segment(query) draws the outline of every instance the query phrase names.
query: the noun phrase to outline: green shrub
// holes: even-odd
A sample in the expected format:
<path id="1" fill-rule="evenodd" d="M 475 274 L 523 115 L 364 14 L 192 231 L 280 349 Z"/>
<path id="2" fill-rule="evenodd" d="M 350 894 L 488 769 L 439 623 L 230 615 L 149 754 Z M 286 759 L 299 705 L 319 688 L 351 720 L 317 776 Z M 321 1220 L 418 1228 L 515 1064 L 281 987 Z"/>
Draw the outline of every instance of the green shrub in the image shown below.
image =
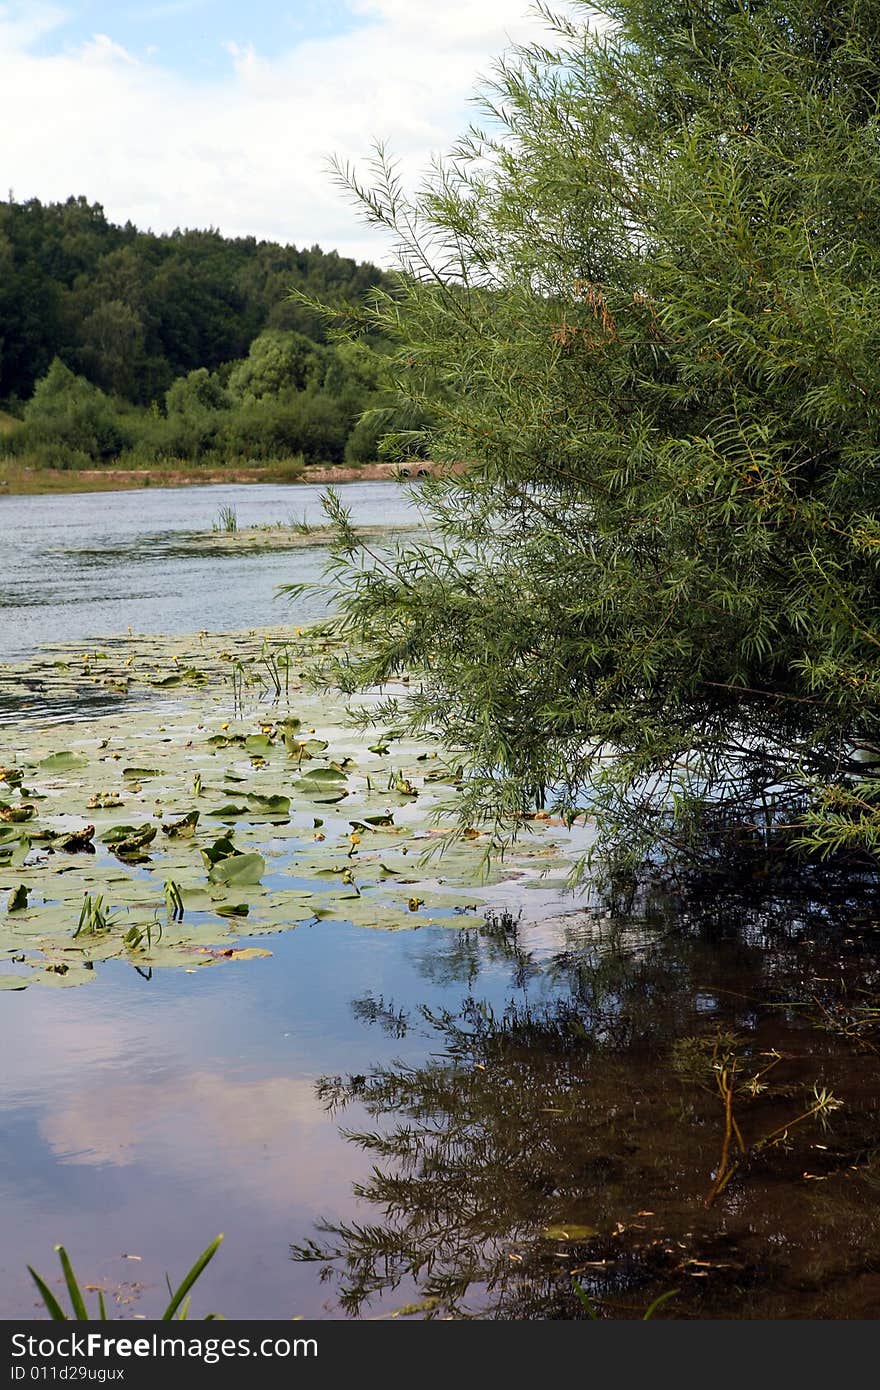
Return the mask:
<path id="1" fill-rule="evenodd" d="M 47 374 L 37 384 L 32 398 L 25 407 L 23 425 L 9 436 L 10 451 L 17 453 L 35 452 L 43 461 L 84 453 L 90 460 L 105 460 L 115 456 L 131 442 L 114 402 L 97 387 L 78 376 L 56 358 Z M 65 465 L 54 464 L 49 466 L 79 466 L 69 462 Z"/>

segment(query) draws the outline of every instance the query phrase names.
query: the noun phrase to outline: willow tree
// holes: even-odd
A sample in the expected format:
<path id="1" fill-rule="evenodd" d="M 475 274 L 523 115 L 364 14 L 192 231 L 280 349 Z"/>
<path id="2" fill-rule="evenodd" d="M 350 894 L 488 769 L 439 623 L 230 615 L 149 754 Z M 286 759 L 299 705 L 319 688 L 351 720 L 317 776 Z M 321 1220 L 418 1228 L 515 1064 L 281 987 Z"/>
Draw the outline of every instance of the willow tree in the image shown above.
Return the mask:
<path id="1" fill-rule="evenodd" d="M 523 47 L 502 59 L 482 96 L 487 114 L 411 198 L 380 151 L 369 179 L 338 169 L 369 218 L 398 236 L 398 289 L 376 303 L 374 325 L 396 339 L 395 390 L 433 421 L 422 449 L 462 468 L 424 490 L 430 536 L 375 562 L 333 502 L 341 526 L 336 572 L 346 624 L 363 653 L 336 674 L 355 689 L 409 668 L 420 675 L 387 718 L 442 735 L 464 766 L 462 819 L 508 823 L 540 805 L 597 818 L 603 842 L 642 855 L 656 845 L 726 844 L 725 836 L 781 834 L 824 852 L 845 845 L 880 846 L 880 785 L 873 780 L 880 707 L 880 0 L 612 0 L 547 19 L 547 45 Z"/>

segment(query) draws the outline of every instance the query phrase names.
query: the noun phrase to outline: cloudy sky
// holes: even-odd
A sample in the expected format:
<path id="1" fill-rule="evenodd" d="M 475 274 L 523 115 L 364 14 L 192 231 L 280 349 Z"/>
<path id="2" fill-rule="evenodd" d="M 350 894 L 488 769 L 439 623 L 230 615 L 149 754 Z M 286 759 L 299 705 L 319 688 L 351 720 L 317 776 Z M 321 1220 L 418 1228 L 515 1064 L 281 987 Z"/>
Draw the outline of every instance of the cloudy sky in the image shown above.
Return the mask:
<path id="1" fill-rule="evenodd" d="M 469 103 L 477 78 L 508 45 L 543 32 L 527 0 L 196 0 L 72 0 L 56 4 L 33 0 L 0 0 L 0 128 L 3 132 L 0 187 L 18 198 L 62 199 L 76 193 L 103 204 L 109 216 L 158 231 L 214 225 L 227 234 L 248 234 L 387 261 L 384 242 L 366 227 L 325 171 L 328 154 L 363 160 L 373 139 L 385 139 L 413 182 L 433 152 L 444 152 L 474 113 Z"/>

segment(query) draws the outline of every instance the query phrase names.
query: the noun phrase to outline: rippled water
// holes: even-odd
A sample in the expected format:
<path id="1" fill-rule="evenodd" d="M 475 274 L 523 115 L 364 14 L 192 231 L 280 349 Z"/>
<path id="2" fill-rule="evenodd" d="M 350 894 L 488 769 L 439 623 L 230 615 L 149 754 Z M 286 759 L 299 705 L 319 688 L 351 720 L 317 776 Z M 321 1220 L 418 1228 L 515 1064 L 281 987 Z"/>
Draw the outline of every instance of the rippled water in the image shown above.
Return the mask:
<path id="1" fill-rule="evenodd" d="M 290 605 L 275 598 L 278 585 L 319 580 L 327 552 L 319 545 L 297 550 L 229 555 L 195 552 L 184 543 L 188 532 L 210 532 L 223 507 L 234 507 L 240 528 L 302 518 L 315 525 L 327 521 L 320 504 L 323 487 L 296 485 L 234 485 L 32 497 L 0 497 L 0 527 L 4 549 L 3 581 L 0 590 L 0 660 L 28 656 L 41 644 L 92 639 L 126 631 L 180 633 L 203 630 L 228 631 L 287 621 Z M 344 502 L 361 525 L 405 526 L 420 519 L 401 488 L 393 482 L 350 483 L 339 489 Z M 318 594 L 298 598 L 294 622 L 305 623 L 324 615 L 326 601 Z"/>

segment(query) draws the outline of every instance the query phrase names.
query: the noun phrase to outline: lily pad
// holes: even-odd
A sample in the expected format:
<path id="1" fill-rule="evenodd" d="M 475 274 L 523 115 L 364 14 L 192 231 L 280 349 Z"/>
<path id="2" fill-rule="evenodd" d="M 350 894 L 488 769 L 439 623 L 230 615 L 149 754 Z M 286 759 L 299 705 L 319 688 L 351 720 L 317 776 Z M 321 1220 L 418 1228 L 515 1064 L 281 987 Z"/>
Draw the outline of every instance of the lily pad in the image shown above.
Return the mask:
<path id="1" fill-rule="evenodd" d="M 266 862 L 260 853 L 241 854 L 237 853 L 214 864 L 209 873 L 209 881 L 230 886 L 258 885 L 266 869 Z"/>
<path id="2" fill-rule="evenodd" d="M 541 1233 L 544 1238 L 564 1242 L 582 1242 L 597 1237 L 600 1233 L 598 1229 L 592 1226 L 574 1223 L 570 1224 L 559 1223 L 545 1227 Z"/>
<path id="3" fill-rule="evenodd" d="M 53 772 L 79 769 L 87 766 L 89 762 L 86 758 L 68 751 L 63 751 L 48 756 L 39 762 L 38 766 L 46 771 Z"/>
<path id="4" fill-rule="evenodd" d="M 31 890 L 29 886 L 24 884 L 19 884 L 16 888 L 12 890 L 9 896 L 7 904 L 7 911 L 10 913 L 26 909 L 28 905 L 28 897 Z"/>

